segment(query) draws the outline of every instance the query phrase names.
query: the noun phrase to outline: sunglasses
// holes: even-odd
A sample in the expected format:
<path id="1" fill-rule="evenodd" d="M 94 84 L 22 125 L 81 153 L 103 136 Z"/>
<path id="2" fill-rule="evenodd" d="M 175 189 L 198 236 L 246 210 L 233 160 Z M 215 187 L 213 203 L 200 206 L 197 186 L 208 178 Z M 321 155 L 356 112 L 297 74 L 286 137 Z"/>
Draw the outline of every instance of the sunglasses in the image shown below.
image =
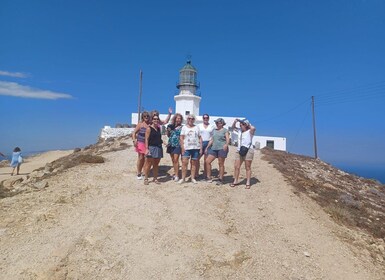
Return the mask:
<path id="1" fill-rule="evenodd" d="M 159 120 L 159 118 L 152 118 L 152 120 Z"/>
<path id="2" fill-rule="evenodd" d="M 188 120 L 196 120 L 193 118 L 188 118 Z"/>
<path id="3" fill-rule="evenodd" d="M 203 119 L 209 119 L 209 117 L 203 117 Z"/>
<path id="4" fill-rule="evenodd" d="M 150 117 L 148 116 L 144 116 L 142 117 L 148 119 Z"/>

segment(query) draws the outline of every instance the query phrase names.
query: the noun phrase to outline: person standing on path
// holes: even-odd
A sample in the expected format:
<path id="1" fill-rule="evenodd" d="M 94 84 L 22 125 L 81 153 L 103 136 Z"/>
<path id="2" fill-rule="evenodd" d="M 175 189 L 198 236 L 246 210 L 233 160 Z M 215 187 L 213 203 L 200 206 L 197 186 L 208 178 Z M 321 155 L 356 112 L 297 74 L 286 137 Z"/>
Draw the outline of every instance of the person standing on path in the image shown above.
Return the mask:
<path id="1" fill-rule="evenodd" d="M 184 183 L 186 179 L 187 169 L 188 164 L 191 157 L 191 182 L 195 184 L 197 183 L 196 178 L 195 180 L 196 172 L 197 161 L 199 156 L 202 152 L 202 140 L 198 126 L 194 125 L 195 119 L 195 115 L 191 114 L 187 118 L 187 125 L 183 126 L 181 131 L 180 140 L 181 149 L 182 155 L 182 178 L 177 182 L 180 184 Z"/>
<path id="2" fill-rule="evenodd" d="M 252 144 L 252 140 L 255 132 L 255 127 L 251 125 L 247 119 L 238 120 L 240 119 L 235 119 L 232 128 L 238 132 L 238 143 L 237 152 L 235 156 L 234 169 L 234 178 L 233 183 L 230 184 L 231 187 L 234 187 L 239 184 L 239 180 L 240 168 L 243 162 L 245 162 L 246 176 L 246 189 L 250 189 L 251 183 L 250 184 L 251 176 L 251 165 L 253 160 L 254 154 L 254 148 Z M 239 154 L 241 151 L 247 149 L 247 153 L 244 155 Z M 236 126 L 237 121 L 240 125 L 239 130 Z"/>
<path id="3" fill-rule="evenodd" d="M 149 184 L 148 177 L 151 167 L 153 167 L 153 183 L 159 184 L 158 178 L 159 162 L 163 156 L 163 152 L 161 134 L 161 130 L 158 123 L 160 118 L 157 116 L 153 116 L 152 120 L 152 124 L 147 128 L 145 136 L 146 153 L 145 174 L 144 184 L 147 185 Z"/>
<path id="4" fill-rule="evenodd" d="M 137 179 L 140 180 L 142 179 L 142 173 L 145 162 L 145 154 L 146 150 L 145 143 L 145 134 L 147 129 L 150 124 L 150 114 L 146 111 L 144 111 L 141 116 L 141 122 L 138 123 L 132 135 L 133 140 L 133 144 L 138 155 L 137 162 Z"/>
<path id="5" fill-rule="evenodd" d="M 205 153 L 208 154 L 206 161 L 205 161 L 207 173 L 207 178 L 208 182 L 212 182 L 211 172 L 212 166 L 212 162 L 218 157 L 219 171 L 219 179 L 217 185 L 223 185 L 224 170 L 225 172 L 224 166 L 225 160 L 227 156 L 229 148 L 230 139 L 228 130 L 223 126 L 226 124 L 223 118 L 219 118 L 215 120 L 215 122 L 217 127 L 218 128 L 214 129 L 212 138 L 209 142 L 207 147 Z"/>
<path id="6" fill-rule="evenodd" d="M 182 128 L 183 118 L 182 114 L 176 113 L 173 117 L 171 123 L 167 128 L 167 135 L 169 138 L 168 147 L 167 145 L 167 150 L 170 155 L 173 165 L 174 171 L 173 180 L 177 182 L 178 180 L 179 182 L 179 158 L 181 154 L 180 136 Z"/>
<path id="7" fill-rule="evenodd" d="M 207 154 L 206 149 L 213 134 L 213 131 L 215 127 L 209 123 L 209 119 L 210 119 L 209 115 L 207 113 L 203 115 L 203 123 L 199 124 L 198 126 L 201 134 L 202 140 L 202 149 L 203 153 L 201 153 L 197 162 L 197 173 L 196 171 L 197 176 L 199 176 L 200 164 L 200 160 L 203 156 L 204 158 L 203 167 L 204 165 L 203 178 L 206 179 L 207 177 L 207 172 L 206 165 L 205 163 L 207 158 Z"/>
<path id="8" fill-rule="evenodd" d="M 23 161 L 22 155 L 21 153 L 21 149 L 18 147 L 16 147 L 13 151 L 12 155 L 12 159 L 10 165 L 13 169 L 12 168 L 11 176 L 15 175 L 14 174 L 15 168 L 16 170 L 16 175 L 19 175 L 20 166 Z"/>

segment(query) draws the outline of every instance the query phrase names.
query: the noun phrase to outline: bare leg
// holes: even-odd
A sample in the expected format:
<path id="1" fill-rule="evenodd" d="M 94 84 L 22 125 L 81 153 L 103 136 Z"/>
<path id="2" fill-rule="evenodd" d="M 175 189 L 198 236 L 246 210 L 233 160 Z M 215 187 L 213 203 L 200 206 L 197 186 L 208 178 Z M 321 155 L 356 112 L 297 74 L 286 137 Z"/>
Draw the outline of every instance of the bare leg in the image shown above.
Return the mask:
<path id="1" fill-rule="evenodd" d="M 241 160 L 237 159 L 236 161 L 235 159 L 234 166 L 234 179 L 233 184 L 238 184 L 239 180 L 240 168 L 242 164 L 243 160 Z"/>
<path id="2" fill-rule="evenodd" d="M 172 159 L 174 171 L 175 176 L 178 177 L 179 177 L 179 156 L 181 155 L 177 154 L 172 154 L 173 158 Z"/>
<path id="3" fill-rule="evenodd" d="M 183 157 L 182 160 L 182 179 L 185 180 L 187 171 L 187 167 L 189 162 L 189 158 L 187 157 Z"/>
<path id="4" fill-rule="evenodd" d="M 222 182 L 223 180 L 225 168 L 224 166 L 225 160 L 227 158 L 218 157 L 219 173 L 219 178 Z"/>
<path id="5" fill-rule="evenodd" d="M 215 159 L 215 156 L 211 155 L 208 155 L 206 160 L 205 160 L 207 179 L 211 179 L 212 163 Z"/>
<path id="6" fill-rule="evenodd" d="M 246 175 L 247 180 L 246 182 L 246 186 L 249 186 L 250 188 L 251 172 L 251 168 L 252 160 L 247 160 L 245 161 Z"/>
<path id="7" fill-rule="evenodd" d="M 151 158 L 147 158 L 145 164 L 144 169 L 145 173 L 145 177 L 144 184 L 148 184 L 148 178 L 150 169 L 153 164 L 153 159 Z"/>
<path id="8" fill-rule="evenodd" d="M 142 154 L 138 153 L 137 166 L 137 175 L 141 174 L 144 166 L 145 160 L 144 154 Z"/>
<path id="9" fill-rule="evenodd" d="M 157 180 L 159 167 L 160 158 L 155 158 L 157 159 L 153 159 L 153 180 L 154 182 L 158 182 L 158 178 Z"/>
<path id="10" fill-rule="evenodd" d="M 192 180 L 195 179 L 196 174 L 197 160 L 192 160 L 191 158 L 191 178 Z"/>
<path id="11" fill-rule="evenodd" d="M 17 166 L 17 171 L 16 175 L 19 175 L 20 165 L 19 163 Z"/>

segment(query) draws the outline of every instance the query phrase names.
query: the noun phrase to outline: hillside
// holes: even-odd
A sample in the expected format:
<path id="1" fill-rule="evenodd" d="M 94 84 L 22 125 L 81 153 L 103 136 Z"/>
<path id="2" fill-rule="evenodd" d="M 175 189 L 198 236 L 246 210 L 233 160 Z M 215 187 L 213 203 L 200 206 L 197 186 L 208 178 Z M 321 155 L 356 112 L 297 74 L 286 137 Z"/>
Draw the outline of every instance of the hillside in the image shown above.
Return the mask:
<path id="1" fill-rule="evenodd" d="M 145 186 L 135 176 L 136 155 L 130 145 L 130 139 L 123 138 L 119 140 L 97 143 L 53 162 L 18 181 L 0 184 L 4 198 L 0 200 L 0 274 L 3 279 L 251 279 L 384 279 L 383 263 L 378 252 L 383 241 L 369 228 L 347 227 L 334 222 L 333 216 L 324 211 L 324 205 L 314 198 L 323 194 L 307 192 L 304 184 L 293 187 L 283 171 L 278 171 L 269 161 L 285 162 L 288 167 L 293 160 L 290 155 L 267 151 L 257 152 L 252 167 L 253 177 L 251 190 L 246 190 L 243 185 L 231 188 L 201 181 L 196 185 L 189 183 L 182 185 L 175 184 L 167 174 L 171 166 L 168 154 L 161 162 L 161 185 L 152 184 Z M 231 182 L 235 150 L 233 146 L 226 162 L 226 182 Z M 293 165 L 289 170 L 292 177 L 297 177 L 297 168 Z M 295 159 L 296 164 L 308 164 L 306 159 Z M 370 238 L 376 241 L 372 247 L 365 247 Z M 318 170 L 318 161 L 308 170 Z"/>

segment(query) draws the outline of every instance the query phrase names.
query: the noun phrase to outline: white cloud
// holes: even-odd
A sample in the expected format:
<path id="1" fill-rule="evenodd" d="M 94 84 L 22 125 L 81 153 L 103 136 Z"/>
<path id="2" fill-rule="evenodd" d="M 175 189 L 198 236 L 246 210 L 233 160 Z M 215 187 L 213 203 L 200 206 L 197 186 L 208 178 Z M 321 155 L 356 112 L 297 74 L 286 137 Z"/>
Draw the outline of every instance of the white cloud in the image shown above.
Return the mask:
<path id="1" fill-rule="evenodd" d="M 0 76 L 14 77 L 17 78 L 24 78 L 28 77 L 28 75 L 24 73 L 18 72 L 12 72 L 4 71 L 0 70 Z"/>
<path id="2" fill-rule="evenodd" d="M 14 82 L 8 82 L 0 81 L 0 95 L 12 96 L 17 97 L 26 98 L 47 99 L 54 100 L 62 98 L 64 99 L 68 99 L 73 98 L 71 95 L 63 93 L 59 93 L 47 90 L 43 90 L 29 87 L 30 86 L 24 86 Z"/>

